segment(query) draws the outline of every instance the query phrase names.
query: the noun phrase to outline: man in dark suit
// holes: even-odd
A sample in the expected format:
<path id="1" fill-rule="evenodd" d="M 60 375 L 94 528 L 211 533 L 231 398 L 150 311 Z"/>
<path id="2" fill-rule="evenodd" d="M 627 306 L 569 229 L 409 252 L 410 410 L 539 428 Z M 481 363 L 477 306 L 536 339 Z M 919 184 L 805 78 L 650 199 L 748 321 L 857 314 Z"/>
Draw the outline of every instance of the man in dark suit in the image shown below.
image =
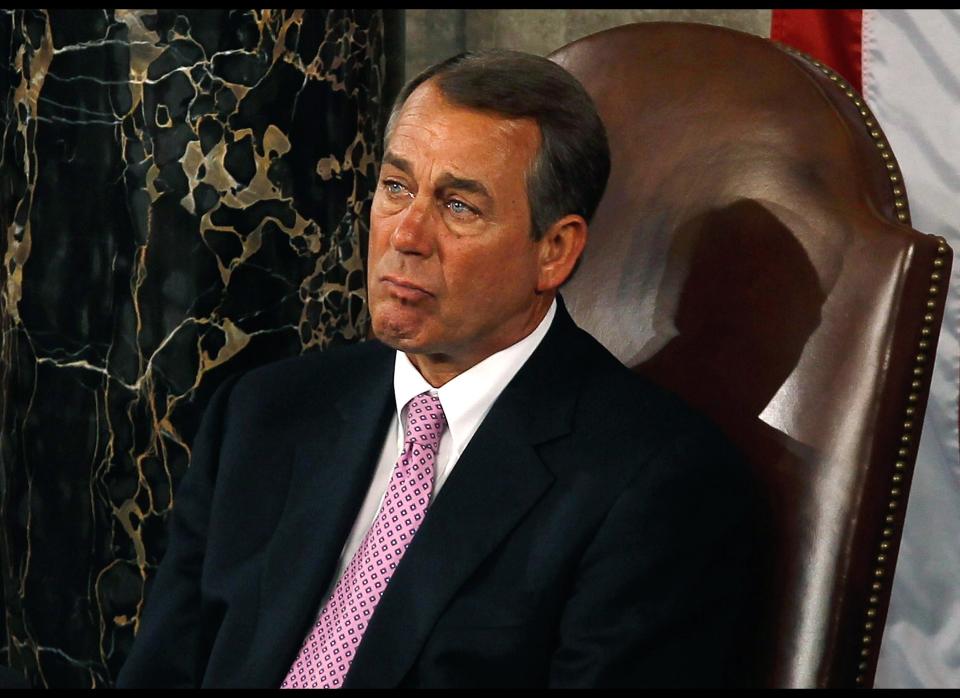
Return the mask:
<path id="1" fill-rule="evenodd" d="M 545 59 L 507 51 L 455 57 L 424 72 L 403 89 L 388 125 L 386 150 L 371 217 L 368 288 L 375 341 L 279 362 L 231 379 L 215 394 L 196 440 L 190 469 L 177 494 L 169 548 L 151 592 L 132 653 L 118 680 L 120 686 L 576 686 L 721 685 L 733 676 L 751 586 L 749 489 L 741 464 L 716 430 L 674 398 L 633 374 L 572 322 L 556 292 L 576 266 L 610 167 L 604 129 L 589 98 L 572 76 Z"/>

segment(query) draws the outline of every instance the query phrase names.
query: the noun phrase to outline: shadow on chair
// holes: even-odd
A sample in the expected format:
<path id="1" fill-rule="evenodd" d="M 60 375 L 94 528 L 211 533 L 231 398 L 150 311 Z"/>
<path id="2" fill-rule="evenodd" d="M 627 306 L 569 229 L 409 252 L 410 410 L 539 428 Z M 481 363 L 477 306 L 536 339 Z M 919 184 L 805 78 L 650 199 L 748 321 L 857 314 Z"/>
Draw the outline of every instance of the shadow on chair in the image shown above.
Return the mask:
<path id="1" fill-rule="evenodd" d="M 718 423 L 751 462 L 765 500 L 772 545 L 763 598 L 758 599 L 759 639 L 751 661 L 755 681 L 762 686 L 831 687 L 872 685 L 942 312 L 952 253 L 943 240 L 912 230 L 900 171 L 879 126 L 859 95 L 827 67 L 784 47 L 740 32 L 697 24 L 645 23 L 616 28 L 576 41 L 550 56 L 580 79 L 596 102 L 609 134 L 612 153 L 611 181 L 591 227 L 591 240 L 581 268 L 563 292 L 572 316 L 626 364 L 684 397 Z"/>

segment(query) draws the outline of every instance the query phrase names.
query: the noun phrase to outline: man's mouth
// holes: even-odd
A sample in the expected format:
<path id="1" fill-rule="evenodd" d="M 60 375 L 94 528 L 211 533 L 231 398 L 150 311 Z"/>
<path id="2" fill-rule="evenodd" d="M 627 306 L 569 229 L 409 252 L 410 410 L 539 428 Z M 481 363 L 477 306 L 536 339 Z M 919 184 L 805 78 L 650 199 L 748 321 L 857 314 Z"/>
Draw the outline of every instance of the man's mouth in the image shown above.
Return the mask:
<path id="1" fill-rule="evenodd" d="M 405 278 L 389 275 L 381 276 L 381 281 L 387 289 L 389 294 L 394 297 L 403 300 L 417 300 L 434 296 L 430 291 Z"/>

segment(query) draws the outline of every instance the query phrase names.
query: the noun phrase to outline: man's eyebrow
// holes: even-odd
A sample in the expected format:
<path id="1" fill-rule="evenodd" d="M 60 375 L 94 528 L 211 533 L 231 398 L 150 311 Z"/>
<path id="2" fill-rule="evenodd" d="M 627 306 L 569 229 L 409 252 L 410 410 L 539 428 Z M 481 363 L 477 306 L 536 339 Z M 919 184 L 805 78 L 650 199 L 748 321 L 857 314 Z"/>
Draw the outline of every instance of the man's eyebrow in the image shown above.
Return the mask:
<path id="1" fill-rule="evenodd" d="M 471 179 L 460 178 L 448 173 L 444 173 L 438 179 L 436 185 L 437 189 L 455 189 L 466 192 L 478 194 L 487 198 L 491 199 L 489 192 L 485 186 L 480 181 Z"/>
<path id="2" fill-rule="evenodd" d="M 383 163 L 395 167 L 411 177 L 413 173 L 413 168 L 411 163 L 405 159 L 397 156 L 392 153 L 388 152 L 383 156 Z"/>
<path id="3" fill-rule="evenodd" d="M 466 192 L 478 194 L 492 200 L 489 190 L 478 180 L 464 178 L 448 173 L 444 173 L 437 179 L 436 189 L 455 189 Z M 383 158 L 383 164 L 393 166 L 409 176 L 413 176 L 413 167 L 410 161 L 387 151 Z"/>

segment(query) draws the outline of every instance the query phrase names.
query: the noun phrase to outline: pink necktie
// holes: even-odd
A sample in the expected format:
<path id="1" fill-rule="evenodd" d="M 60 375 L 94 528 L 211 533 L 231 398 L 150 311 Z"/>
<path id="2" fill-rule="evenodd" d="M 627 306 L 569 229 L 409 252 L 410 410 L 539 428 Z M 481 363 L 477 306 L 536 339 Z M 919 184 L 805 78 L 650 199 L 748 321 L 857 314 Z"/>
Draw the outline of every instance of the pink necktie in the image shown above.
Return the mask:
<path id="1" fill-rule="evenodd" d="M 445 424 L 445 418 L 438 398 L 425 391 L 408 402 L 404 449 L 395 465 L 388 489 L 375 522 L 368 531 L 325 605 L 280 688 L 340 688 L 375 609 L 399 562 L 420 525 L 429 505 L 433 485 L 435 456 Z"/>

